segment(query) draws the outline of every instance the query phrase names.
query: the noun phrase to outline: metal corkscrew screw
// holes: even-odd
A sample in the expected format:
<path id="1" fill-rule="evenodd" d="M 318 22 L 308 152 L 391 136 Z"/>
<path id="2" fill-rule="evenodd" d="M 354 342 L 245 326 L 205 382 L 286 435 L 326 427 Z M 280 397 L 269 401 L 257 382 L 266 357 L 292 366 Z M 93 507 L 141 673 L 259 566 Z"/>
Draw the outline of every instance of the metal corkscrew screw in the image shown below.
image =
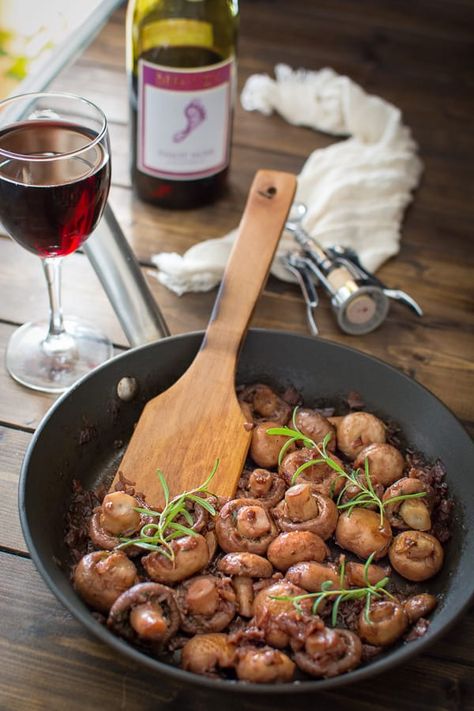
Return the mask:
<path id="1" fill-rule="evenodd" d="M 301 249 L 297 252 L 290 251 L 283 259 L 284 265 L 296 278 L 301 287 L 307 307 L 308 322 L 312 333 L 316 335 L 317 329 L 314 317 L 314 310 L 318 302 L 315 286 L 320 285 L 329 296 L 339 327 L 345 332 L 352 335 L 363 335 L 372 331 L 382 324 L 388 313 L 390 299 L 395 300 L 409 308 L 420 317 L 424 313 L 416 301 L 404 291 L 389 288 L 361 265 L 357 253 L 352 249 L 336 245 L 325 249 L 303 229 L 301 222 L 306 212 L 306 206 L 300 203 L 295 203 L 292 208 L 285 229 L 291 233 Z"/>

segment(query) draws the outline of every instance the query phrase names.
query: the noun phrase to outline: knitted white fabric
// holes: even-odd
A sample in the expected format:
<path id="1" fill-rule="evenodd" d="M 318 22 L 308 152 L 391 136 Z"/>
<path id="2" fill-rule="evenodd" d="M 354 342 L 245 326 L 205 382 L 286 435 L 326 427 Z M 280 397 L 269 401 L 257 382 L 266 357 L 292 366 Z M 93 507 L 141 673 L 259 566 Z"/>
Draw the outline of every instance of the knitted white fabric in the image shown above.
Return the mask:
<path id="1" fill-rule="evenodd" d="M 335 135 L 349 137 L 326 148 L 315 150 L 308 158 L 298 178 L 296 201 L 305 203 L 308 209 L 302 223 L 304 228 L 324 246 L 339 244 L 354 248 L 367 269 L 374 271 L 385 261 L 399 251 L 400 231 L 403 214 L 419 181 L 422 168 L 410 130 L 403 125 L 400 110 L 378 97 L 369 95 L 354 82 L 328 68 L 318 71 L 294 70 L 281 63 L 275 67 L 276 81 L 265 75 L 253 75 L 247 81 L 241 96 L 242 108 L 270 115 L 275 109 L 290 123 L 309 127 Z M 177 294 L 212 289 L 220 280 L 237 231 L 233 230 L 223 238 L 211 239 L 196 244 L 181 256 L 175 253 L 163 253 L 152 256 L 152 260 L 159 269 L 158 280 Z M 286 232 L 282 237 L 272 271 L 275 276 L 291 282 L 292 278 L 277 258 L 295 244 Z"/>

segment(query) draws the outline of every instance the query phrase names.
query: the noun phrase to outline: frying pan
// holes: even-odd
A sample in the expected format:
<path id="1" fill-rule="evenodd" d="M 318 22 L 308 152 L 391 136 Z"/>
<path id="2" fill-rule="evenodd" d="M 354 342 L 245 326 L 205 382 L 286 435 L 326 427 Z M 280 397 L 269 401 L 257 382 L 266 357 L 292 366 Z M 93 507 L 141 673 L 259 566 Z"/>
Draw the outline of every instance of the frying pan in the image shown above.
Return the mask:
<path id="1" fill-rule="evenodd" d="M 106 363 L 84 378 L 58 400 L 45 417 L 32 439 L 23 463 L 20 480 L 19 503 L 23 532 L 34 562 L 53 593 L 90 632 L 133 661 L 143 663 L 156 674 L 187 686 L 209 687 L 218 694 L 295 693 L 324 690 L 364 679 L 393 667 L 418 653 L 443 633 L 466 609 L 472 596 L 474 549 L 474 478 L 472 472 L 474 445 L 454 415 L 431 393 L 404 374 L 379 360 L 347 347 L 317 339 L 279 331 L 250 330 L 240 357 L 237 379 L 239 383 L 264 382 L 282 387 L 294 385 L 309 405 L 325 399 L 333 402 L 354 390 L 361 394 L 369 410 L 383 418 L 398 422 L 409 445 L 421 451 L 430 459 L 441 459 L 447 469 L 447 479 L 455 505 L 450 539 L 442 572 L 422 587 L 438 595 L 440 602 L 425 636 L 409 643 L 396 646 L 367 665 L 333 679 L 303 681 L 297 684 L 246 684 L 206 678 L 172 667 L 133 648 L 97 622 L 73 590 L 68 574 L 68 552 L 64 543 L 64 519 L 71 497 L 73 479 L 79 480 L 85 488 L 93 488 L 113 472 L 145 402 L 174 382 L 190 364 L 201 343 L 202 332 L 173 337 L 129 351 Z M 131 401 L 122 401 L 117 394 L 117 384 L 125 376 L 135 378 L 138 385 L 137 395 Z"/>

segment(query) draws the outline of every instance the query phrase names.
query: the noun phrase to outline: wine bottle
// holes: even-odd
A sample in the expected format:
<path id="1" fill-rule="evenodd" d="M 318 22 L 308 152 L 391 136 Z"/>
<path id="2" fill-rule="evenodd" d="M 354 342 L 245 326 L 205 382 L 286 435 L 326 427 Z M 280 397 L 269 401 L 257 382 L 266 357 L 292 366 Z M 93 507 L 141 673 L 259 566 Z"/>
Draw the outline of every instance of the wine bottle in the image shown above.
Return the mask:
<path id="1" fill-rule="evenodd" d="M 138 197 L 163 207 L 188 208 L 211 202 L 222 193 L 229 165 L 233 106 L 236 78 L 236 45 L 238 22 L 238 0 L 130 0 L 127 11 L 127 69 L 129 78 L 131 142 L 131 170 L 133 187 Z"/>

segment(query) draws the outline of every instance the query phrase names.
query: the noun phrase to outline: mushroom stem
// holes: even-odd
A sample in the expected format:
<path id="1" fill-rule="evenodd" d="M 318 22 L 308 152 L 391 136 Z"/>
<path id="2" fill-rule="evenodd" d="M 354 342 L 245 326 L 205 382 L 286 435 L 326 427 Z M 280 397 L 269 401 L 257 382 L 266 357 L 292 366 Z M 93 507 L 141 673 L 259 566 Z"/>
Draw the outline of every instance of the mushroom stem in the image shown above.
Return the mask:
<path id="1" fill-rule="evenodd" d="M 270 524 L 265 510 L 259 506 L 244 506 L 237 512 L 237 530 L 241 536 L 252 538 L 257 538 L 267 533 L 270 529 Z"/>
<path id="2" fill-rule="evenodd" d="M 288 489 L 285 495 L 285 501 L 289 518 L 296 520 L 305 521 L 318 516 L 318 506 L 316 501 L 312 495 L 312 490 L 310 486 L 306 484 L 299 484 Z"/>
<path id="3" fill-rule="evenodd" d="M 236 593 L 239 611 L 241 616 L 249 618 L 253 616 L 253 603 L 254 597 L 252 581 L 250 577 L 244 576 L 235 576 L 233 580 L 234 588 Z"/>
<path id="4" fill-rule="evenodd" d="M 167 631 L 168 627 L 167 623 L 165 619 L 160 604 L 149 602 L 133 607 L 130 614 L 130 624 L 140 637 L 149 641 L 159 641 Z"/>
<path id="5" fill-rule="evenodd" d="M 270 492 L 272 484 L 272 474 L 264 469 L 258 468 L 251 473 L 249 477 L 249 484 L 248 486 L 249 490 L 255 498 L 263 497 Z"/>

